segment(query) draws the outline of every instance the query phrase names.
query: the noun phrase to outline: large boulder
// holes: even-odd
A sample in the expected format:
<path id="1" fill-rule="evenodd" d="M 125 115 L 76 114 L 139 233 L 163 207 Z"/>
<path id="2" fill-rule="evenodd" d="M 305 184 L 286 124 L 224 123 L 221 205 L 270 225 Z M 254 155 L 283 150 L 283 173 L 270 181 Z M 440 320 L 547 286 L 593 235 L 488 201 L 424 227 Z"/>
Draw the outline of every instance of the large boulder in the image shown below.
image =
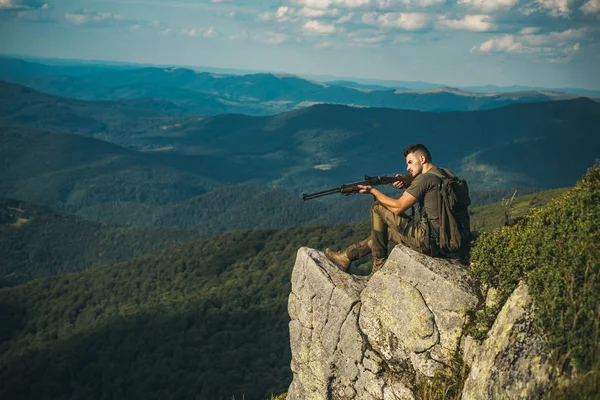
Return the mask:
<path id="1" fill-rule="evenodd" d="M 416 373 L 431 377 L 444 365 L 452 364 L 459 345 L 463 326 L 467 318 L 468 312 L 476 307 L 479 301 L 476 286 L 460 263 L 448 260 L 436 259 L 418 253 L 404 246 L 399 245 L 394 248 L 385 266 L 379 274 L 375 274 L 360 297 L 363 304 L 360 320 L 362 330 L 368 338 L 370 343 L 393 367 L 396 362 L 404 363 L 399 357 L 409 357 Z M 395 354 L 390 353 L 391 348 Z"/>
<path id="2" fill-rule="evenodd" d="M 292 355 L 291 367 L 294 377 L 288 393 L 288 399 L 413 399 L 412 389 L 420 376 L 432 376 L 438 370 L 451 363 L 458 347 L 467 313 L 478 304 L 475 287 L 460 263 L 426 257 L 399 244 L 392 252 L 385 266 L 369 280 L 363 277 L 349 275 L 341 271 L 321 252 L 307 248 L 299 249 L 292 277 L 292 291 L 289 298 L 290 336 Z"/>
<path id="3" fill-rule="evenodd" d="M 552 382 L 552 369 L 548 353 L 544 346 L 544 339 L 534 331 L 532 301 L 526 284 L 521 283 L 506 302 L 497 317 L 484 342 L 479 346 L 471 340 L 466 340 L 463 344 L 465 361 L 472 366 L 464 386 L 462 396 L 462 400 L 495 399 L 523 399 L 540 398 Z"/>

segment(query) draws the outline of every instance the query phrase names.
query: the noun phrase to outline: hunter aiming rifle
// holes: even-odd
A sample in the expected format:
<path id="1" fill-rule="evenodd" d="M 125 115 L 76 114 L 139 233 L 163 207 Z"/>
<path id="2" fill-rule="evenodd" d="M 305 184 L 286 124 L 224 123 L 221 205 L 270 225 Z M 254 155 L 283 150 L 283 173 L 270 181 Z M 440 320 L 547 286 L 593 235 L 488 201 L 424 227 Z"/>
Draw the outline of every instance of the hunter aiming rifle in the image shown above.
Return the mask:
<path id="1" fill-rule="evenodd" d="M 348 184 L 343 184 L 338 187 L 314 193 L 306 194 L 302 194 L 302 198 L 304 201 L 337 193 L 344 195 L 357 194 L 360 190 L 359 185 L 370 186 L 376 186 L 380 185 L 391 184 L 395 182 L 402 181 L 409 186 L 413 179 L 413 177 L 409 174 L 396 177 L 386 176 L 377 176 L 373 177 L 365 175 L 365 180 Z"/>

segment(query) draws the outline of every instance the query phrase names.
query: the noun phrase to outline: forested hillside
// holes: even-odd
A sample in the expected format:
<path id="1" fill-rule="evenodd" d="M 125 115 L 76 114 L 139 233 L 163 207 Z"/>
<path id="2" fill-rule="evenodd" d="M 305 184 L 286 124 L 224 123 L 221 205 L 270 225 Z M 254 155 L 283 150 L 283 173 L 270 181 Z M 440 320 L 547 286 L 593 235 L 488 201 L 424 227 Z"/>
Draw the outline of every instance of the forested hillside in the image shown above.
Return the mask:
<path id="1" fill-rule="evenodd" d="M 95 265 L 105 265 L 134 258 L 180 244 L 200 237 L 200 233 L 173 228 L 135 227 L 110 226 L 88 221 L 71 215 L 56 213 L 44 208 L 20 201 L 0 198 L 0 252 L 2 259 L 0 266 L 0 287 L 10 286 L 22 283 L 37 277 L 80 271 Z"/>
<path id="2" fill-rule="evenodd" d="M 311 227 L 230 233 L 112 266 L 91 269 L 83 272 L 39 279 L 11 288 L 0 289 L 0 304 L 2 319 L 0 326 L 0 397 L 26 399 L 69 399 L 194 398 L 211 400 L 236 398 L 265 399 L 271 393 L 284 392 L 291 378 L 288 330 L 287 299 L 290 288 L 290 274 L 297 248 L 307 246 L 322 249 L 362 239 L 369 230 L 350 227 L 329 228 Z"/>
<path id="3" fill-rule="evenodd" d="M 0 326 L 0 381 L 9 383 L 0 386 L 0 397 L 30 399 L 161 398 L 168 397 L 230 400 L 233 394 L 236 398 L 265 399 L 271 393 L 285 392 L 290 380 L 287 299 L 290 288 L 290 275 L 297 249 L 302 246 L 340 249 L 369 235 L 368 222 L 350 226 L 289 228 L 278 230 L 236 231 L 200 240 L 117 264 L 94 267 L 86 271 L 64 274 L 66 266 L 80 267 L 82 258 L 96 266 L 105 259 L 104 252 L 111 251 L 110 257 L 134 256 L 136 251 L 147 251 L 153 244 L 158 246 L 185 237 L 185 233 L 155 229 L 107 227 L 5 200 L 0 213 L 5 254 L 19 274 L 22 268 L 34 268 L 32 274 L 44 275 L 61 273 L 9 288 L 0 289 L 0 307 L 2 318 Z M 520 203 L 541 206 L 559 192 L 536 194 L 515 202 L 515 210 Z M 473 222 L 478 223 L 477 214 L 503 217 L 503 208 L 488 205 L 473 215 Z M 362 264 L 353 266 L 352 273 L 365 274 L 371 268 L 367 257 Z M 33 244 L 24 239 L 31 235 L 37 238 Z M 486 224 L 497 219 L 484 218 L 480 223 Z M 43 246 L 47 258 L 38 257 Z M 18 264 L 22 259 L 30 259 L 27 264 Z M 23 235 L 35 227 L 36 232 Z"/>
<path id="4" fill-rule="evenodd" d="M 379 108 L 361 108 L 329 104 L 321 104 L 268 117 L 228 114 L 211 117 L 165 116 L 126 105 L 58 98 L 7 83 L 0 85 L 0 116 L 1 132 L 9 129 L 13 132 L 30 129 L 44 129 L 43 135 L 58 131 L 89 136 L 133 149 L 147 152 L 143 158 L 208 177 L 217 172 L 226 182 L 249 183 L 284 189 L 294 193 L 317 190 L 344 182 L 352 182 L 368 175 L 397 173 L 405 170 L 401 150 L 417 139 L 428 146 L 437 164 L 447 167 L 469 180 L 472 188 L 480 190 L 503 189 L 515 186 L 534 186 L 548 188 L 572 185 L 593 161 L 600 150 L 596 135 L 600 112 L 600 103 L 584 98 L 529 104 L 515 104 L 493 110 L 437 113 Z M 574 140 L 579 144 L 580 156 L 571 163 L 561 164 L 556 162 L 562 155 L 564 142 Z"/>

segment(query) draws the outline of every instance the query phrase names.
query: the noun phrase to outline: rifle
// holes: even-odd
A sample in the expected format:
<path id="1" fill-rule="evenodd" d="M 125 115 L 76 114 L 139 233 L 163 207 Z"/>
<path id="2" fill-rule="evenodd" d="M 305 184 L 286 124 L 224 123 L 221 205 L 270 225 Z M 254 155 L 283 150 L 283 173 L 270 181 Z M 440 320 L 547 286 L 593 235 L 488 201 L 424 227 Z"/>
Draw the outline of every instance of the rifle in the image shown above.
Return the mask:
<path id="1" fill-rule="evenodd" d="M 348 184 L 343 184 L 338 187 L 318 192 L 307 194 L 302 194 L 302 198 L 304 201 L 337 193 L 344 195 L 347 195 L 359 193 L 360 189 L 357 185 L 374 186 L 389 184 L 400 181 L 404 181 L 409 186 L 413 179 L 413 177 L 409 174 L 397 177 L 385 176 L 375 176 L 373 177 L 365 175 L 364 179 L 365 180 Z"/>

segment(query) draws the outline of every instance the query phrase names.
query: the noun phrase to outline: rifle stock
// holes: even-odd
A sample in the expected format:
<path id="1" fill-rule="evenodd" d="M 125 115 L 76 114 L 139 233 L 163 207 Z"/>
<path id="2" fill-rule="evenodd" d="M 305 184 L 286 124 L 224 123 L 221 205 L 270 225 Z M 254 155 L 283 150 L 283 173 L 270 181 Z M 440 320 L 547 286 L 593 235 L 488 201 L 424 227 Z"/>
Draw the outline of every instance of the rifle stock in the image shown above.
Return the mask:
<path id="1" fill-rule="evenodd" d="M 339 187 L 328 189 L 318 192 L 306 194 L 302 194 L 302 198 L 304 201 L 337 193 L 344 195 L 357 194 L 360 190 L 359 185 L 370 186 L 376 186 L 394 183 L 394 182 L 403 181 L 408 187 L 413 179 L 409 173 L 407 175 L 402 175 L 398 177 L 386 176 L 377 176 L 373 177 L 365 175 L 364 180 L 347 184 L 343 184 Z"/>

